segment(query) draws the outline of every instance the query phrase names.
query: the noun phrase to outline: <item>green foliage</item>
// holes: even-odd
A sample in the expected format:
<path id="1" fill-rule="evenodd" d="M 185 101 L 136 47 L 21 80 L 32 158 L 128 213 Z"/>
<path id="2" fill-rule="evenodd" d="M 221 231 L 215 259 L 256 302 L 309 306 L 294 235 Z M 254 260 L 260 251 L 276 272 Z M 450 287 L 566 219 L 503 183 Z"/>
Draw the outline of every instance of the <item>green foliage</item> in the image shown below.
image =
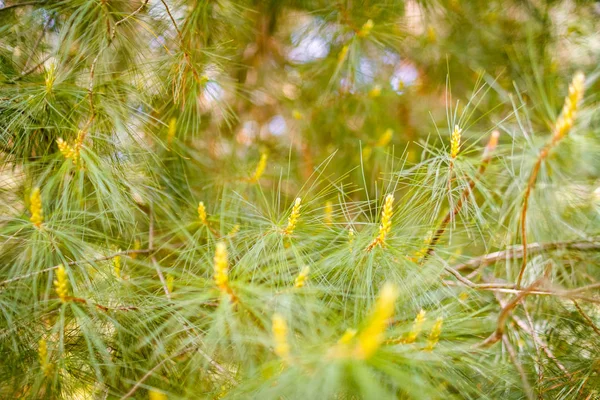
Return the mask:
<path id="1" fill-rule="evenodd" d="M 171 399 L 223 398 L 300 399 L 521 399 L 595 399 L 600 388 L 600 119 L 598 97 L 598 5 L 583 1 L 368 1 L 91 0 L 30 1 L 0 0 L 0 398 Z"/>

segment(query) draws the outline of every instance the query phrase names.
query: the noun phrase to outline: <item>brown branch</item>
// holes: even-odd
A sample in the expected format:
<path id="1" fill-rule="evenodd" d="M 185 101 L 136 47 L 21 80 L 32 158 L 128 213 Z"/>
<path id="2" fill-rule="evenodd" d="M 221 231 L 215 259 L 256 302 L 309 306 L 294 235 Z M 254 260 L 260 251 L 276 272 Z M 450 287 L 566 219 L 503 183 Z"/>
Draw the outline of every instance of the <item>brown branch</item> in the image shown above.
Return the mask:
<path id="1" fill-rule="evenodd" d="M 541 295 L 562 297 L 570 299 L 575 299 L 597 304 L 600 304 L 600 298 L 593 298 L 579 295 L 579 293 L 590 290 L 600 288 L 600 283 L 593 284 L 574 289 L 562 291 L 544 290 L 545 289 L 534 290 L 527 292 L 531 295 Z M 504 293 L 519 294 L 528 291 L 524 289 L 517 289 L 515 285 L 503 283 L 492 283 L 476 284 L 470 281 L 470 284 L 466 284 L 462 282 L 449 281 L 445 280 L 441 282 L 447 286 L 452 286 L 465 285 L 475 290 L 480 290 Z"/>
<path id="2" fill-rule="evenodd" d="M 566 368 L 563 364 L 558 361 L 552 352 L 544 342 L 537 334 L 534 327 L 532 322 L 528 315 L 526 309 L 525 311 L 526 315 L 530 324 L 531 328 L 519 317 L 513 314 L 511 315 L 511 319 L 516 323 L 518 327 L 531 336 L 538 347 L 542 349 L 546 354 L 557 366 L 567 377 L 572 375 Z M 494 293 L 495 297 L 502 308 L 506 307 L 506 302 L 497 294 L 499 293 Z"/>
<path id="3" fill-rule="evenodd" d="M 191 57 L 184 43 L 183 36 L 173 16 L 167 3 L 163 0 L 161 2 L 165 8 L 166 11 L 177 33 L 180 43 L 181 48 L 183 52 L 186 63 L 188 64 L 192 71 L 193 76 L 197 83 L 201 83 L 201 79 L 192 62 Z"/>
<path id="4" fill-rule="evenodd" d="M 527 289 L 521 291 L 515 298 L 504 306 L 500 313 L 498 317 L 497 326 L 496 330 L 486 339 L 475 347 L 488 347 L 492 345 L 501 340 L 504 334 L 505 327 L 506 321 L 511 314 L 512 310 L 527 296 L 538 286 L 541 281 L 539 280 L 530 285 Z"/>
<path id="5" fill-rule="evenodd" d="M 102 261 L 109 260 L 117 256 L 136 254 L 143 254 L 151 251 L 148 249 L 141 249 L 137 250 L 129 250 L 117 252 L 107 256 L 104 256 L 91 259 L 80 260 L 72 261 L 65 264 L 69 266 L 84 263 L 90 263 Z M 61 265 L 66 265 L 64 264 L 59 264 L 37 271 L 9 279 L 0 282 L 0 286 L 20 280 L 24 279 L 47 272 L 57 269 Z"/>
<path id="6" fill-rule="evenodd" d="M 524 195 L 523 205 L 521 210 L 520 221 L 522 248 L 522 263 L 517 282 L 517 287 L 520 287 L 527 262 L 527 242 L 526 225 L 528 205 L 531 192 L 534 188 L 541 165 L 548 155 L 555 142 L 553 140 L 543 148 L 536 161 L 532 170 Z"/>
<path id="7" fill-rule="evenodd" d="M 565 375 L 571 375 L 564 365 L 558 361 L 552 352 L 539 336 L 538 336 L 533 327 L 530 329 L 525 322 L 517 316 L 511 314 L 511 319 L 513 319 L 517 325 L 525 332 L 529 334 L 537 344 L 546 354 L 557 366 Z"/>
<path id="8" fill-rule="evenodd" d="M 428 245 L 427 251 L 423 258 L 423 262 L 429 256 L 434 253 L 434 249 L 437 244 L 446 230 L 448 225 L 460 211 L 474 188 L 478 179 L 483 175 L 492 158 L 492 154 L 498 143 L 498 139 L 500 134 L 497 130 L 492 132 L 492 134 L 487 144 L 483 153 L 482 161 L 474 177 L 470 179 L 467 186 L 460 196 L 457 202 L 451 210 L 450 209 L 436 231 Z"/>
<path id="9" fill-rule="evenodd" d="M 457 271 L 468 269 L 474 269 L 478 267 L 495 263 L 502 260 L 517 259 L 523 257 L 523 245 L 519 244 L 509 248 L 480 256 L 472 259 L 464 263 L 454 266 Z M 565 249 L 570 250 L 589 251 L 600 250 L 600 238 L 593 238 L 589 240 L 579 241 L 551 242 L 549 243 L 531 243 L 526 246 L 529 252 L 533 254 L 537 254 L 544 251 Z"/>
<path id="10" fill-rule="evenodd" d="M 580 314 L 598 335 L 600 336 L 600 329 L 596 326 L 592 320 L 583 310 L 575 300 L 571 300 Z"/>

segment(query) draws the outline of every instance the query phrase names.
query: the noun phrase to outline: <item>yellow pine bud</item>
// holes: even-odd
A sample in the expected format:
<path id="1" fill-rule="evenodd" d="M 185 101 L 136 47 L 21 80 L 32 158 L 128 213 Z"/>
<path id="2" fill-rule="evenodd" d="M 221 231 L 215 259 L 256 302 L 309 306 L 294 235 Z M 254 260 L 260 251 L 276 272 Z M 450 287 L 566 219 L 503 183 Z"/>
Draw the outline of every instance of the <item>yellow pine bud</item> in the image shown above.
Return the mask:
<path id="1" fill-rule="evenodd" d="M 222 292 L 229 293 L 228 276 L 228 257 L 226 245 L 224 242 L 218 242 L 216 246 L 215 254 L 214 259 L 214 281 L 217 286 Z"/>
<path id="2" fill-rule="evenodd" d="M 386 283 L 381 290 L 370 316 L 367 324 L 358 337 L 358 342 L 355 351 L 357 358 L 366 359 L 370 357 L 378 350 L 384 339 L 384 334 L 390 319 L 394 315 L 395 302 L 398 296 L 398 288 L 394 285 L 390 283 Z"/>
<path id="3" fill-rule="evenodd" d="M 309 266 L 305 266 L 300 272 L 298 276 L 296 277 L 294 285 L 296 288 L 300 288 L 304 287 L 305 283 L 308 278 L 310 272 L 310 268 Z"/>
<path id="4" fill-rule="evenodd" d="M 425 351 L 432 351 L 437 344 L 439 340 L 439 338 L 441 334 L 443 322 L 443 317 L 438 317 L 430 333 L 426 347 L 425 346 Z"/>
<path id="5" fill-rule="evenodd" d="M 296 120 L 301 120 L 305 117 L 304 116 L 299 110 L 294 109 L 293 111 L 292 109 L 292 117 Z"/>
<path id="6" fill-rule="evenodd" d="M 300 217 L 301 199 L 299 196 L 295 201 L 292 211 L 288 219 L 288 223 L 287 226 L 284 231 L 284 235 L 291 235 L 294 231 L 296 227 L 299 217 Z"/>
<path id="7" fill-rule="evenodd" d="M 83 145 L 84 135 L 84 131 L 79 131 L 76 139 L 72 146 L 65 141 L 61 137 L 56 140 L 59 150 L 63 156 L 67 159 L 72 159 L 72 161 L 75 165 L 78 162 L 81 148 Z"/>
<path id="8" fill-rule="evenodd" d="M 69 159 L 73 158 L 75 152 L 73 148 L 65 141 L 61 138 L 59 138 L 56 140 L 59 150 L 64 157 L 65 159 Z"/>
<path id="9" fill-rule="evenodd" d="M 168 293 L 172 293 L 174 288 L 174 276 L 170 274 L 167 273 L 166 276 L 166 280 L 167 290 L 170 292 Z"/>
<path id="10" fill-rule="evenodd" d="M 113 269 L 114 273 L 117 278 L 121 278 L 121 257 L 122 256 L 118 255 L 114 257 L 113 258 Z M 117 249 L 117 252 L 120 252 L 121 250 L 122 249 Z"/>
<path id="11" fill-rule="evenodd" d="M 348 55 L 349 50 L 349 46 L 348 45 L 344 45 L 346 46 L 343 46 L 338 55 L 338 64 L 340 64 L 343 62 L 344 62 Z"/>
<path id="12" fill-rule="evenodd" d="M 48 354 L 47 343 L 45 339 L 40 339 L 38 346 L 38 353 L 40 366 L 45 376 L 49 377 L 52 371 L 52 366 L 48 359 Z"/>
<path id="13" fill-rule="evenodd" d="M 393 212 L 393 208 L 394 196 L 389 193 L 386 198 L 382 212 L 381 225 L 380 224 L 379 236 L 380 244 L 384 246 L 386 236 L 390 233 L 391 228 Z"/>
<path id="14" fill-rule="evenodd" d="M 133 250 L 140 250 L 141 248 L 141 243 L 139 239 L 135 239 L 134 241 Z M 131 253 L 130 256 L 132 259 L 136 259 L 138 254 L 136 253 Z"/>
<path id="15" fill-rule="evenodd" d="M 393 207 L 394 197 L 392 194 L 388 194 L 385 200 L 382 211 L 381 219 L 381 223 L 378 235 L 371 244 L 367 247 L 367 251 L 372 250 L 376 246 L 385 247 L 385 241 L 387 236 L 391 230 L 393 213 Z"/>
<path id="16" fill-rule="evenodd" d="M 148 392 L 148 396 L 149 400 L 167 400 L 168 398 L 166 394 L 153 390 L 149 390 Z"/>
<path id="17" fill-rule="evenodd" d="M 325 223 L 327 226 L 331 226 L 333 223 L 333 206 L 331 201 L 327 201 L 325 205 Z"/>
<path id="18" fill-rule="evenodd" d="M 239 224 L 235 224 L 231 229 L 228 234 L 229 237 L 233 237 L 238 233 L 240 229 L 240 225 Z"/>
<path id="19" fill-rule="evenodd" d="M 201 223 L 206 225 L 207 223 L 207 215 L 205 206 L 203 202 L 201 201 L 200 200 L 197 210 L 199 219 Z"/>
<path id="20" fill-rule="evenodd" d="M 420 310 L 420 311 L 417 315 L 413 323 L 411 330 L 404 341 L 406 343 L 414 343 L 420 333 L 422 329 L 422 326 L 425 320 L 426 313 L 424 310 Z"/>
<path id="21" fill-rule="evenodd" d="M 352 328 L 348 328 L 340 338 L 337 343 L 341 345 L 346 345 L 350 343 L 355 336 L 356 336 L 357 330 Z"/>
<path id="22" fill-rule="evenodd" d="M 31 215 L 30 220 L 36 227 L 40 227 L 44 219 L 43 216 L 42 201 L 40 191 L 41 190 L 37 187 L 32 190 L 30 197 L 30 203 L 29 207 Z"/>
<path id="23" fill-rule="evenodd" d="M 380 85 L 375 85 L 369 92 L 368 94 L 370 98 L 376 98 L 380 96 L 381 94 L 382 89 Z"/>
<path id="24" fill-rule="evenodd" d="M 353 250 L 353 244 L 355 236 L 355 232 L 353 228 L 351 226 L 348 230 L 348 238 L 349 250 L 352 254 Z"/>
<path id="25" fill-rule="evenodd" d="M 52 61 L 46 70 L 45 75 L 45 80 L 46 92 L 48 93 L 52 92 L 52 90 L 56 77 L 56 63 Z"/>
<path id="26" fill-rule="evenodd" d="M 68 300 L 68 291 L 69 293 L 68 284 L 68 278 L 67 273 L 63 265 L 61 263 L 56 270 L 56 278 L 53 282 L 55 290 L 61 302 L 66 303 Z"/>
<path id="27" fill-rule="evenodd" d="M 451 136 L 451 149 L 450 154 L 453 159 L 456 158 L 459 152 L 460 148 L 461 137 L 462 129 L 457 125 L 455 125 L 454 130 Z"/>
<path id="28" fill-rule="evenodd" d="M 83 145 L 83 142 L 85 138 L 85 131 L 81 130 L 79 130 L 74 144 L 74 147 L 78 153 Z"/>
<path id="29" fill-rule="evenodd" d="M 356 336 L 357 330 L 352 328 L 348 328 L 333 347 L 329 350 L 329 357 L 334 358 L 346 358 L 352 354 L 352 349 L 350 345 L 352 341 Z"/>
<path id="30" fill-rule="evenodd" d="M 370 19 L 369 18 L 363 25 L 357 34 L 360 37 L 364 37 L 368 36 L 371 32 L 374 25 L 373 21 Z"/>
<path id="31" fill-rule="evenodd" d="M 177 131 L 177 119 L 174 117 L 169 120 L 167 136 L 167 142 L 169 147 L 170 147 L 172 143 Z"/>
<path id="32" fill-rule="evenodd" d="M 362 151 L 362 157 L 363 161 L 367 161 L 371 157 L 372 151 L 372 147 L 370 146 L 365 146 Z"/>
<path id="33" fill-rule="evenodd" d="M 272 332 L 275 344 L 274 349 L 275 354 L 285 361 L 289 361 L 290 357 L 290 348 L 287 337 L 288 333 L 288 327 L 286 322 L 281 315 L 275 313 L 272 318 Z"/>
<path id="34" fill-rule="evenodd" d="M 390 142 L 393 136 L 393 130 L 391 129 L 387 129 L 379 138 L 376 144 L 377 147 L 383 147 L 387 146 Z"/>
<path id="35" fill-rule="evenodd" d="M 434 43 L 437 39 L 437 34 L 433 26 L 429 26 L 427 32 L 427 38 L 430 42 Z"/>
<path id="36" fill-rule="evenodd" d="M 433 236 L 433 232 L 429 231 L 426 236 L 424 240 L 424 246 L 420 248 L 417 252 L 415 252 L 414 256 L 409 258 L 411 261 L 415 262 L 415 263 L 419 261 L 426 255 L 428 250 L 429 250 L 429 246 Z"/>
<path id="37" fill-rule="evenodd" d="M 565 100 L 562 111 L 555 124 L 554 129 L 553 141 L 557 141 L 563 138 L 570 130 L 572 128 L 577 111 L 584 94 L 585 77 L 583 73 L 577 72 L 574 76 L 569 88 L 569 92 Z"/>
<path id="38" fill-rule="evenodd" d="M 255 183 L 259 181 L 265 170 L 267 165 L 268 156 L 266 153 L 262 153 L 260 159 L 253 176 L 250 181 Z"/>

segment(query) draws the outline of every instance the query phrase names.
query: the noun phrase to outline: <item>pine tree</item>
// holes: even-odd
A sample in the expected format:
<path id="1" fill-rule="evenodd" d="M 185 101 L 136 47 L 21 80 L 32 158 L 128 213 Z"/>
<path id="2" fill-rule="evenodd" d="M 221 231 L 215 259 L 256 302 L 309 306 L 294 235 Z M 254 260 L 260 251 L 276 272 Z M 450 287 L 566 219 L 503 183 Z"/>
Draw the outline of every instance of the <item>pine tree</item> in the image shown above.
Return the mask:
<path id="1" fill-rule="evenodd" d="M 437 1 L 193 0 L 0 0 L 0 389 L 0 398 L 51 399 L 219 399 L 462 399 L 592 399 L 600 397 L 600 106 L 598 98 L 600 11 L 593 1 L 441 0 Z"/>

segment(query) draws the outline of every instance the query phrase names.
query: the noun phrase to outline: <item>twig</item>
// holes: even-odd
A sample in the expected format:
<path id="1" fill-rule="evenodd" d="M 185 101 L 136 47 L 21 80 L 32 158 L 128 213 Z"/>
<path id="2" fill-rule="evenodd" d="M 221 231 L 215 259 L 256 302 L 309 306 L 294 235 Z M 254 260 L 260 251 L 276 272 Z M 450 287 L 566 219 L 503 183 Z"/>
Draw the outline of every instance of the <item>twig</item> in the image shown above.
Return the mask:
<path id="1" fill-rule="evenodd" d="M 454 266 L 457 271 L 468 269 L 472 269 L 494 263 L 502 260 L 517 259 L 523 257 L 523 245 L 519 244 L 509 248 L 480 256 L 472 259 L 464 263 Z M 566 249 L 571 250 L 587 251 L 600 250 L 600 238 L 591 238 L 593 239 L 582 241 L 573 241 L 542 243 L 531 243 L 526 246 L 530 253 L 535 254 L 550 250 Z"/>
<path id="2" fill-rule="evenodd" d="M 190 67 L 192 71 L 193 76 L 197 83 L 201 83 L 201 79 L 193 64 L 190 56 L 188 52 L 184 43 L 183 36 L 173 16 L 167 3 L 163 0 L 161 2 L 165 8 L 166 11 L 177 33 L 184 56 L 187 63 Z"/>
<path id="3" fill-rule="evenodd" d="M 513 314 L 511 315 L 511 319 L 514 320 L 518 327 L 520 328 L 532 337 L 537 346 L 543 350 L 546 354 L 557 366 L 565 375 L 569 376 L 573 375 L 566 369 L 563 364 L 558 361 L 552 352 L 539 336 L 537 334 L 534 327 L 532 322 L 528 315 L 526 309 L 525 311 L 531 326 L 531 328 L 519 317 Z M 506 302 L 495 292 L 495 297 L 502 308 L 506 307 Z"/>
<path id="4" fill-rule="evenodd" d="M 511 289 L 514 288 L 514 285 L 509 283 L 491 283 L 477 284 L 471 281 L 467 278 L 463 276 L 456 270 L 448 265 L 445 265 L 445 270 L 449 272 L 454 276 L 462 283 L 471 288 L 476 288 L 483 289 L 488 288 L 492 289 L 507 288 Z"/>
<path id="5" fill-rule="evenodd" d="M 600 304 L 600 298 L 592 298 L 580 295 L 577 293 L 600 288 L 600 283 L 593 284 L 574 289 L 561 291 L 544 290 L 542 289 L 529 291 L 529 295 L 541 295 L 554 296 L 580 300 L 592 303 Z M 482 290 L 502 293 L 521 294 L 527 290 L 522 289 L 517 289 L 515 285 L 503 283 L 492 283 L 476 284 L 472 282 L 468 284 L 464 282 L 458 282 L 445 280 L 441 282 L 448 286 L 456 286 L 459 284 L 465 285 L 476 290 Z M 462 277 L 466 280 L 468 278 Z"/>
<path id="6" fill-rule="evenodd" d="M 545 146 L 540 153 L 532 170 L 524 195 L 523 205 L 521 211 L 520 219 L 521 225 L 522 255 L 522 263 L 517 282 L 517 287 L 520 287 L 527 262 L 527 244 L 526 225 L 528 205 L 530 195 L 535 185 L 541 165 L 548 155 L 555 142 L 553 141 Z"/>
<path id="7" fill-rule="evenodd" d="M 106 306 L 87 300 L 87 299 L 70 296 L 66 298 L 69 301 L 85 304 L 91 304 L 100 309 L 106 312 L 112 310 L 125 311 L 129 311 L 138 310 L 138 307 L 134 306 L 130 306 L 110 307 Z"/>
<path id="8" fill-rule="evenodd" d="M 65 264 L 68 265 L 68 266 L 80 264 L 85 263 L 90 263 L 108 260 L 118 256 L 136 254 L 143 254 L 151 251 L 148 249 L 140 249 L 136 250 L 130 250 L 122 251 L 106 256 L 90 259 L 72 261 Z M 59 264 L 44 269 L 9 279 L 0 282 L 0 286 L 20 280 L 24 279 L 47 272 L 57 269 L 61 265 L 65 265 L 63 264 Z"/>
<path id="9" fill-rule="evenodd" d="M 504 306 L 500 313 L 498 317 L 497 326 L 496 330 L 486 339 L 476 347 L 488 347 L 494 344 L 500 340 L 504 334 L 504 332 L 506 321 L 515 307 L 538 286 L 541 281 L 539 280 L 530 285 L 527 289 L 521 291 L 515 298 Z"/>
<path id="10" fill-rule="evenodd" d="M 515 315 L 511 315 L 511 317 L 520 328 L 531 336 L 536 343 L 557 366 L 565 375 L 570 375 L 570 373 L 563 364 L 558 361 L 552 352 L 539 336 L 538 336 L 532 326 L 531 330 L 527 325 L 522 319 Z"/>
<path id="11" fill-rule="evenodd" d="M 516 283 L 517 287 L 520 287 L 527 264 L 527 227 L 526 229 L 528 205 L 531 193 L 534 189 L 541 166 L 548 156 L 551 150 L 556 147 L 567 134 L 573 125 L 573 120 L 577 111 L 578 103 L 582 101 L 585 83 L 585 77 L 581 72 L 575 74 L 569 88 L 568 95 L 565 100 L 561 113 L 554 124 L 553 133 L 550 139 L 542 149 L 539 154 L 534 164 L 524 193 L 523 204 L 520 217 L 521 237 L 523 248 L 523 255 L 521 267 Z"/>
<path id="12" fill-rule="evenodd" d="M 588 323 L 596 333 L 600 336 L 600 329 L 596 326 L 592 320 L 583 310 L 575 300 L 571 300 L 580 314 Z"/>
<path id="13" fill-rule="evenodd" d="M 424 256 L 423 260 L 434 253 L 434 249 L 440 239 L 445 232 L 448 225 L 461 210 L 465 202 L 468 198 L 476 184 L 477 180 L 482 176 L 491 160 L 493 151 L 494 151 L 498 143 L 499 131 L 493 131 L 491 136 L 486 146 L 483 154 L 482 161 L 474 177 L 470 179 L 467 186 L 462 193 L 454 207 L 450 209 L 441 223 L 428 245 L 427 251 Z"/>
<path id="14" fill-rule="evenodd" d="M 529 382 L 525 371 L 522 366 L 518 361 L 516 352 L 510 341 L 507 336 L 503 336 L 502 340 L 507 350 L 509 357 L 514 365 L 519 374 L 521 378 L 524 390 L 529 400 L 533 400 L 535 398 L 534 395 L 533 390 Z"/>

